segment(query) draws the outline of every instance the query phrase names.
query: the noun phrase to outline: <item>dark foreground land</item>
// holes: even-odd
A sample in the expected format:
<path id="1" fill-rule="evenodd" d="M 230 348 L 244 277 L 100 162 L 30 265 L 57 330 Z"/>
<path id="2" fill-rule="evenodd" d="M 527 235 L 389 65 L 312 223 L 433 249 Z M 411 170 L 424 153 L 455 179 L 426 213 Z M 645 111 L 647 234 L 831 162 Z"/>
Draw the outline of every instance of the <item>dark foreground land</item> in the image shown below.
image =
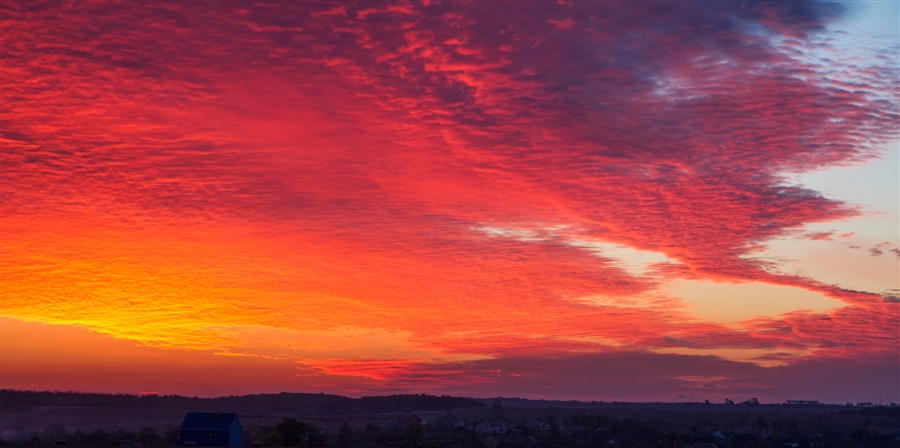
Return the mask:
<path id="1" fill-rule="evenodd" d="M 632 403 L 540 401 L 521 399 L 474 399 L 444 396 L 411 395 L 353 398 L 321 394 L 274 394 L 206 399 L 175 396 L 147 396 L 15 391 L 0 391 L 0 428 L 5 446 L 121 446 L 174 446 L 185 412 L 238 412 L 244 431 L 244 446 L 410 447 L 608 447 L 703 447 L 707 448 L 778 447 L 900 447 L 900 406 L 787 405 L 783 404 Z"/>

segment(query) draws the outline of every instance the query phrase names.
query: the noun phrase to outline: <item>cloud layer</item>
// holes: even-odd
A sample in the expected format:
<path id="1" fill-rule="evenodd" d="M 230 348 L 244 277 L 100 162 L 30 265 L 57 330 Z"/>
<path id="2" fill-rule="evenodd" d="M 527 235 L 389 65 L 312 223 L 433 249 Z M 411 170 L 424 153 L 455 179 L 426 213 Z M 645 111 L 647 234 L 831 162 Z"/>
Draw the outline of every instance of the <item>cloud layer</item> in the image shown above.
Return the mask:
<path id="1" fill-rule="evenodd" d="M 566 364 L 579 365 L 578 385 L 590 380 L 584 359 L 636 360 L 610 377 L 676 358 L 686 369 L 657 378 L 655 397 L 686 388 L 712 362 L 715 376 L 768 388 L 778 375 L 813 375 L 806 366 L 897 358 L 899 318 L 895 297 L 880 291 L 858 291 L 789 272 L 790 263 L 758 257 L 767 240 L 803 232 L 803 226 L 860 216 L 864 210 L 787 181 L 790 174 L 872 160 L 898 136 L 897 48 L 871 54 L 871 65 L 822 58 L 821 53 L 838 53 L 826 26 L 844 13 L 833 3 L 502 3 L 231 3 L 227 4 L 3 4 L 2 179 L 4 315 L 28 321 L 75 325 L 154 346 L 296 361 L 302 374 L 367 378 L 381 390 L 456 390 L 454 377 L 481 378 L 504 366 L 542 359 L 540 396 L 571 396 L 557 387 L 570 382 Z M 702 319 L 662 287 L 676 280 L 767 283 L 805 289 L 841 302 L 833 310 L 754 316 L 734 325 Z M 639 274 L 613 246 L 656 256 Z M 523 395 L 533 387 L 509 378 L 491 385 Z M 755 354 L 752 364 L 728 354 L 736 350 Z M 687 356 L 685 350 L 700 350 L 718 357 Z M 871 247 L 872 256 L 891 249 L 889 244 Z M 805 236 L 814 241 L 833 237 L 823 233 Z"/>

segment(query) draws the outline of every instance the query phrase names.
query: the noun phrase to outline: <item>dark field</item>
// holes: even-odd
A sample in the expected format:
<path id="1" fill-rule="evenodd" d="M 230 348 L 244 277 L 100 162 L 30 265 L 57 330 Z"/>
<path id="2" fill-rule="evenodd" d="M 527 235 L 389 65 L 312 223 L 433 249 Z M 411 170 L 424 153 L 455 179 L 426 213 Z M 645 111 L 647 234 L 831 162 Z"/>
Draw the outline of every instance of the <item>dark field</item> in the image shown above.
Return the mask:
<path id="1" fill-rule="evenodd" d="M 187 411 L 237 412 L 244 430 L 244 447 L 256 442 L 268 446 L 397 447 L 589 447 L 645 447 L 680 448 L 698 443 L 713 443 L 719 448 L 760 447 L 900 447 L 900 406 L 785 405 L 781 404 L 629 403 L 535 401 L 519 399 L 472 399 L 418 395 L 402 395 L 354 399 L 322 394 L 285 394 L 205 399 L 170 396 L 144 396 L 0 391 L 0 430 L 7 435 L 19 435 L 17 442 L 4 435 L 4 446 L 31 446 L 35 437 L 37 446 L 54 446 L 64 440 L 67 446 L 116 446 L 128 441 L 134 446 L 173 446 L 178 436 L 182 419 Z M 413 415 L 425 419 L 425 425 L 418 423 Z"/>

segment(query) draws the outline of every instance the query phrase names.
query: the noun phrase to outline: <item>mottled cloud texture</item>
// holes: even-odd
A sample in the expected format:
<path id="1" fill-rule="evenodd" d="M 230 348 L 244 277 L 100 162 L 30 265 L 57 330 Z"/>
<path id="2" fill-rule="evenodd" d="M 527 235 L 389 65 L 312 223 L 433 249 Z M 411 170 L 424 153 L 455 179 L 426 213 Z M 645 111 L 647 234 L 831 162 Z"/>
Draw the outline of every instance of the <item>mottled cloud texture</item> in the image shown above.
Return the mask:
<path id="1" fill-rule="evenodd" d="M 897 397 L 898 303 L 882 290 L 860 291 L 790 272 L 788 264 L 756 256 L 768 240 L 801 232 L 806 225 L 858 217 L 864 210 L 789 182 L 788 175 L 871 160 L 898 137 L 897 48 L 872 51 L 869 65 L 820 56 L 836 52 L 826 26 L 844 14 L 840 4 L 808 2 L 575 2 L 153 3 L 2 3 L 2 315 L 23 321 L 73 325 L 151 346 L 295 362 L 292 387 L 350 393 L 413 391 L 599 399 L 668 399 L 749 393 L 775 400 L 800 395 L 850 401 L 849 388 Z M 756 282 L 805 289 L 836 300 L 828 311 L 803 310 L 727 323 L 700 318 L 663 287 L 675 281 Z M 657 257 L 640 272 L 604 248 L 613 245 Z M 808 240 L 832 240 L 832 233 L 807 233 Z M 30 387 L 16 382 L 5 375 L 3 387 Z M 873 256 L 892 249 L 887 245 L 870 248 Z"/>

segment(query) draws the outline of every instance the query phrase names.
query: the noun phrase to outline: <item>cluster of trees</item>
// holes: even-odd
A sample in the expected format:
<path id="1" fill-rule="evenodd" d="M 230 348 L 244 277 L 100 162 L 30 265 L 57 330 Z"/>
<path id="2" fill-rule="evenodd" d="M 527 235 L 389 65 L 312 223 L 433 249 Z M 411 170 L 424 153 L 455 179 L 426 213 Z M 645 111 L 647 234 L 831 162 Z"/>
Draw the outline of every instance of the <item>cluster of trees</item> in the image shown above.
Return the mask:
<path id="1" fill-rule="evenodd" d="M 691 418 L 691 414 L 675 414 L 667 418 L 652 418 L 648 419 L 628 418 L 621 419 L 610 415 L 572 415 L 559 418 L 550 415 L 544 419 L 544 428 L 532 429 L 520 423 L 515 432 L 500 437 L 497 447 L 610 447 L 684 447 L 699 443 L 712 443 L 721 448 L 761 448 L 795 446 L 799 448 L 813 447 L 834 448 L 883 448 L 900 446 L 897 440 L 886 432 L 899 426 L 900 410 L 888 411 L 883 410 L 876 412 L 866 410 L 859 413 L 835 414 L 806 414 L 798 416 L 742 414 L 722 414 Z M 874 414 L 884 418 L 880 420 L 869 416 Z"/>
<path id="2" fill-rule="evenodd" d="M 342 448 L 367 447 L 385 447 L 406 448 L 429 447 L 486 447 L 483 439 L 471 429 L 437 428 L 431 425 L 426 426 L 416 422 L 412 422 L 403 426 L 368 424 L 361 428 L 354 428 L 346 422 L 341 425 L 339 433 L 329 439 L 332 445 Z"/>
<path id="3" fill-rule="evenodd" d="M 800 418 L 768 415 L 755 417 L 729 415 L 720 420 L 671 418 L 653 418 L 649 419 L 619 418 L 609 415 L 584 414 L 578 415 L 546 416 L 540 429 L 520 419 L 507 434 L 478 434 L 471 428 L 455 428 L 424 426 L 415 422 L 402 426 L 368 424 L 363 428 L 355 428 L 345 422 L 336 435 L 325 434 L 313 425 L 286 418 L 262 439 L 267 446 L 336 446 L 341 448 L 364 447 L 390 447 L 405 448 L 446 446 L 451 447 L 492 448 L 623 447 L 684 447 L 699 443 L 712 443 L 721 448 L 765 448 L 786 446 L 836 448 L 855 448 L 860 447 L 883 448 L 899 446 L 896 440 L 879 429 L 884 426 L 873 420 L 844 419 L 841 415 L 807 415 Z M 889 421 L 900 415 L 885 415 Z"/>
<path id="4" fill-rule="evenodd" d="M 91 431 L 77 430 L 71 432 L 64 426 L 58 423 L 52 423 L 45 429 L 43 433 L 35 432 L 24 434 L 28 440 L 38 441 L 44 444 L 52 444 L 59 440 L 66 440 L 69 444 L 79 446 L 117 446 L 123 441 L 128 441 L 132 443 L 150 447 L 172 446 L 180 434 L 180 428 L 172 428 L 164 431 L 151 427 L 146 427 L 137 432 L 120 430 L 108 431 L 98 428 Z"/>
<path id="5" fill-rule="evenodd" d="M 274 429 L 265 433 L 259 440 L 266 446 L 289 447 L 325 447 L 330 446 L 329 435 L 316 426 L 303 421 L 299 421 L 293 418 L 286 418 L 276 425 Z"/>
<path id="6" fill-rule="evenodd" d="M 590 410 L 574 407 L 541 409 L 511 406 L 508 399 L 477 401 L 458 397 L 418 395 L 400 395 L 354 399 L 326 394 L 277 394 L 207 399 L 173 396 L 151 396 L 13 391 L 3 390 L 0 394 L 0 405 L 6 412 L 27 413 L 45 407 L 62 408 L 105 407 L 120 409 L 183 409 L 238 412 L 242 416 L 262 417 L 266 414 L 294 415 L 272 427 L 245 427 L 245 446 L 258 441 L 267 446 L 323 447 L 408 447 L 423 446 L 552 448 L 557 447 L 684 447 L 699 442 L 715 443 L 720 448 L 763 448 L 790 445 L 842 448 L 871 447 L 892 447 L 900 445 L 889 433 L 900 428 L 900 407 L 841 408 L 799 412 L 796 408 L 784 409 L 771 405 L 735 406 L 724 407 L 699 404 L 685 408 L 638 408 L 636 404 L 617 408 L 597 408 Z M 65 438 L 72 446 L 116 446 L 122 439 L 148 446 L 172 446 L 179 435 L 178 427 L 161 430 L 149 427 L 137 432 L 96 430 L 68 432 L 62 425 L 49 425 L 43 433 L 24 434 L 27 439 L 38 435 L 44 444 Z M 416 423 L 401 425 L 343 424 L 335 434 L 325 431 L 309 421 L 340 421 L 353 414 L 358 421 L 365 421 L 366 414 L 382 414 L 434 410 L 446 411 L 451 408 L 470 408 L 463 412 L 471 418 L 466 428 L 444 428 Z M 486 419 L 508 421 L 514 429 L 503 435 L 478 434 L 472 427 Z M 526 425 L 536 419 L 544 425 Z"/>
<path id="7" fill-rule="evenodd" d="M 403 425 L 377 425 L 372 423 L 356 428 L 344 422 L 336 434 L 331 434 L 312 423 L 290 418 L 283 419 L 274 427 L 255 428 L 245 433 L 245 447 L 258 440 L 269 447 L 393 447 L 397 448 L 436 447 L 482 448 L 633 447 L 683 447 L 698 443 L 714 443 L 720 448 L 765 448 L 785 446 L 835 448 L 886 448 L 900 445 L 895 439 L 885 433 L 900 422 L 900 409 L 846 413 L 791 416 L 768 414 L 734 414 L 701 416 L 691 415 L 672 415 L 668 418 L 620 418 L 611 414 L 546 415 L 539 426 L 526 424 L 529 418 L 520 418 L 506 434 L 478 434 L 469 425 L 465 428 L 441 427 L 414 422 Z M 42 434 L 32 433 L 28 437 L 40 436 L 42 444 L 52 444 L 55 440 L 64 439 L 74 446 L 115 446 L 125 440 L 148 447 L 172 446 L 179 435 L 179 429 L 174 427 L 164 431 L 149 427 L 137 432 L 96 430 L 70 432 L 61 424 L 50 424 Z M 491 418 L 513 420 L 498 408 Z"/>

